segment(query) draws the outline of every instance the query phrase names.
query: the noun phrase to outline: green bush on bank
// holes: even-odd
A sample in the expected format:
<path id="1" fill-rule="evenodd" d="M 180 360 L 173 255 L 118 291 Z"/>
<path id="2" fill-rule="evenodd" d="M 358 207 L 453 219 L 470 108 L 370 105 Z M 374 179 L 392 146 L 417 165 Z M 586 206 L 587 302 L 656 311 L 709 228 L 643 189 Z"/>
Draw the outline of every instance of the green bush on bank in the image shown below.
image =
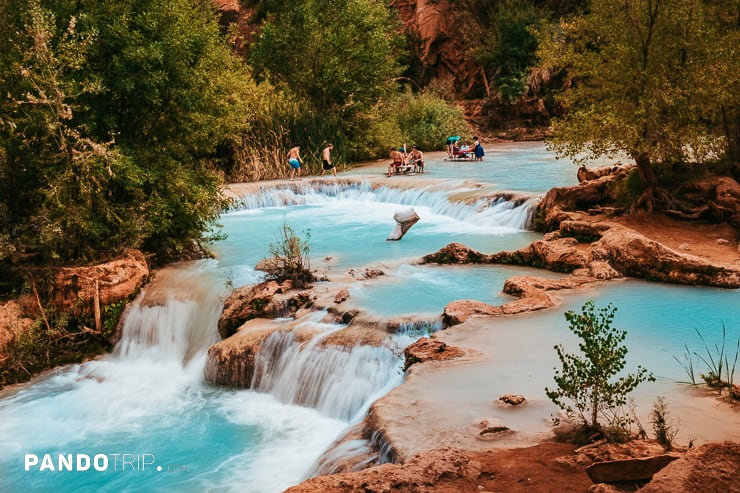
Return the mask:
<path id="1" fill-rule="evenodd" d="M 642 382 L 655 380 L 652 374 L 640 365 L 635 373 L 625 373 L 627 348 L 623 343 L 628 332 L 613 327 L 612 322 L 617 309 L 610 304 L 606 307 L 597 309 L 593 301 L 588 301 L 583 306 L 580 314 L 570 311 L 564 313 L 571 332 L 579 338 L 579 353 L 568 353 L 562 344 L 555 345 L 555 349 L 562 366 L 555 371 L 554 379 L 557 385 L 555 389 L 545 388 L 548 397 L 585 431 L 584 436 L 624 437 L 631 419 L 621 410 L 627 403 L 627 396 Z"/>

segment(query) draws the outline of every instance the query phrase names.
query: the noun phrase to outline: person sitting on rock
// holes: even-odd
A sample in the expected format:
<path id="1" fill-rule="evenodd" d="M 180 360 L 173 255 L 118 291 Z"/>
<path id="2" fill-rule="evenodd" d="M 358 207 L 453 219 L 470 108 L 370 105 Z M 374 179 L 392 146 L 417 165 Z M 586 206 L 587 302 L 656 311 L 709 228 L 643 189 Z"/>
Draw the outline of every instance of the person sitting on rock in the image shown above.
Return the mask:
<path id="1" fill-rule="evenodd" d="M 414 171 L 418 173 L 424 173 L 424 159 L 423 154 L 417 146 L 413 144 L 412 149 L 409 158 L 410 158 L 409 163 L 414 165 Z"/>
<path id="2" fill-rule="evenodd" d="M 403 153 L 398 150 L 394 148 L 391 148 L 390 156 L 392 161 L 388 166 L 387 176 L 389 177 L 393 174 L 399 172 L 399 168 L 406 165 L 406 160 Z"/>

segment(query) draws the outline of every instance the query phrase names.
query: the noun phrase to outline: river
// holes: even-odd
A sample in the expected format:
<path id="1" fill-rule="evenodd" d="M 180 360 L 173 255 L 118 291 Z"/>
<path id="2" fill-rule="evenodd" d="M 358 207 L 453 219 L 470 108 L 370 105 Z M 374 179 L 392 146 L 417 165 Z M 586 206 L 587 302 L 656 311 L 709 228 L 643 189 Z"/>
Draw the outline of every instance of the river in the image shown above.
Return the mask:
<path id="1" fill-rule="evenodd" d="M 351 304 L 382 319 L 414 314 L 438 318 L 447 302 L 470 297 L 497 305 L 509 299 L 500 289 L 508 276 L 537 273 L 532 269 L 502 266 L 460 267 L 420 266 L 414 260 L 455 240 L 487 253 L 523 247 L 541 236 L 530 230 L 535 205 L 550 187 L 575 185 L 576 166 L 556 158 L 540 143 L 500 144 L 488 150 L 484 162 L 446 162 L 441 153 L 428 153 L 425 175 L 381 179 L 384 163 L 371 163 L 333 177 L 232 187 L 239 205 L 221 216 L 222 232 L 229 236 L 213 246 L 215 259 L 173 265 L 162 271 L 129 308 L 121 341 L 112 353 L 83 364 L 63 367 L 0 394 L 0 491 L 59 492 L 89 491 L 278 492 L 310 476 L 323 452 L 362 419 L 371 404 L 403 383 L 401 349 L 419 335 L 404 333 L 393 336 L 393 347 L 357 347 L 345 350 L 320 348 L 319 340 L 344 326 L 322 323 L 321 312 L 298 321 L 277 320 L 273 323 L 309 326 L 318 334 L 308 345 L 300 345 L 287 333 L 266 342 L 259 356 L 271 375 L 250 390 L 232 390 L 207 385 L 203 378 L 207 347 L 218 339 L 216 324 L 229 289 L 261 280 L 255 264 L 269 254 L 268 246 L 285 223 L 310 241 L 312 265 L 333 276 L 351 269 L 379 268 L 386 274 L 373 283 L 360 283 L 351 289 Z M 685 348 L 706 356 L 699 332 L 711 349 L 722 342 L 722 324 L 730 358 L 740 334 L 739 292 L 709 288 L 671 286 L 624 280 L 568 299 L 562 307 L 495 323 L 502 328 L 497 339 L 486 342 L 485 328 L 473 327 L 468 343 L 490 344 L 486 375 L 469 367 L 450 370 L 448 379 L 460 372 L 469 383 L 443 398 L 428 391 L 420 397 L 441 408 L 454 405 L 453 394 L 461 399 L 488 386 L 494 399 L 499 388 L 527 393 L 535 404 L 511 423 L 526 432 L 530 421 L 540 423 L 530 431 L 536 434 L 553 409 L 544 396 L 543 386 L 551 384 L 555 342 L 570 342 L 562 311 L 577 308 L 587 298 L 594 298 L 600 306 L 612 301 L 620 309 L 614 324 L 629 331 L 630 363 L 647 365 L 674 394 L 687 386 L 675 382 L 686 378 L 678 362 Z M 422 218 L 400 242 L 385 241 L 394 226 L 393 212 L 412 206 Z M 483 411 L 472 406 L 469 411 L 450 410 L 450 426 L 458 428 Z M 448 335 L 456 344 L 465 345 L 465 331 Z M 354 443 L 348 453 L 367 452 L 368 443 Z M 644 392 L 645 398 L 665 388 L 653 387 Z"/>

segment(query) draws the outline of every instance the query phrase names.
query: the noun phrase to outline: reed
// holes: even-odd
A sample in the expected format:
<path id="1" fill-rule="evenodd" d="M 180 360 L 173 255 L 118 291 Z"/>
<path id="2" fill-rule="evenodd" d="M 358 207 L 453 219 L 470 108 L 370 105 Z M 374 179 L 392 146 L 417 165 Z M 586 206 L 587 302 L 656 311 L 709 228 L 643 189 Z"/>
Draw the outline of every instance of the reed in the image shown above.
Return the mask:
<path id="1" fill-rule="evenodd" d="M 678 363 L 687 375 L 689 379 L 687 383 L 689 383 L 694 386 L 697 385 L 695 374 L 694 363 L 692 353 L 686 344 L 684 344 L 684 351 L 681 359 L 675 355 L 672 356 Z"/>
<path id="2" fill-rule="evenodd" d="M 717 389 L 720 395 L 722 394 L 722 377 L 725 360 L 725 350 L 726 328 L 723 322 L 722 327 L 722 340 L 721 345 L 714 344 L 714 351 L 712 351 L 700 331 L 695 329 L 704 347 L 706 358 L 697 352 L 693 353 L 707 366 L 707 373 L 700 375 L 708 386 Z"/>
<path id="3" fill-rule="evenodd" d="M 721 396 L 723 389 L 727 388 L 730 400 L 740 400 L 740 390 L 736 390 L 734 380 L 738 359 L 740 359 L 740 338 L 738 338 L 733 356 L 726 348 L 727 334 L 726 326 L 722 323 L 722 340 L 720 344 L 715 344 L 711 348 L 697 328 L 696 331 L 704 347 L 704 355 L 697 352 L 692 353 L 707 367 L 707 372 L 700 375 L 708 387 L 716 389 Z M 693 379 L 693 362 L 691 356 L 688 352 L 686 345 L 682 361 L 674 357 L 684 369 L 689 376 Z"/>

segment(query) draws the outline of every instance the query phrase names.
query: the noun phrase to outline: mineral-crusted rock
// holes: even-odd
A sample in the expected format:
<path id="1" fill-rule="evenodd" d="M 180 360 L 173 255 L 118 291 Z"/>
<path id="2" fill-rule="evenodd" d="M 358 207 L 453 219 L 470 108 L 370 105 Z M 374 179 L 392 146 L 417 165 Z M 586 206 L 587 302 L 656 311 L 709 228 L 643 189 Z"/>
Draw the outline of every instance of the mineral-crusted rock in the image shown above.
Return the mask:
<path id="1" fill-rule="evenodd" d="M 223 312 L 218 322 L 218 330 L 221 337 L 225 339 L 235 333 L 239 327 L 247 321 L 257 317 L 266 317 L 270 315 L 274 317 L 274 313 L 269 313 L 270 304 L 275 294 L 282 291 L 281 285 L 274 281 L 267 281 L 254 286 L 248 285 L 237 289 L 225 300 Z"/>
<path id="2" fill-rule="evenodd" d="M 336 295 L 334 299 L 334 303 L 339 304 L 347 300 L 350 296 L 349 292 L 347 288 L 342 288 Z"/>
<path id="3" fill-rule="evenodd" d="M 243 330 L 225 339 L 214 344 L 208 349 L 207 360 L 204 375 L 206 381 L 213 384 L 237 388 L 249 388 L 255 371 L 255 358 L 264 340 L 280 328 L 274 327 L 257 329 Z"/>
<path id="4" fill-rule="evenodd" d="M 412 208 L 406 210 L 396 211 L 393 217 L 397 224 L 395 225 L 394 229 L 386 239 L 390 241 L 396 241 L 401 239 L 412 226 L 418 222 L 420 218 L 414 209 Z"/>
<path id="5" fill-rule="evenodd" d="M 489 316 L 502 314 L 502 309 L 477 300 L 457 300 L 446 304 L 442 317 L 444 326 L 452 326 L 462 323 L 472 316 L 479 315 L 484 315 Z"/>
<path id="6" fill-rule="evenodd" d="M 454 264 L 477 263 L 486 263 L 490 260 L 489 256 L 476 251 L 465 245 L 460 243 L 453 242 L 447 245 L 435 253 L 427 255 L 422 258 L 423 263 Z"/>
<path id="7" fill-rule="evenodd" d="M 526 398 L 522 395 L 518 394 L 504 394 L 498 397 L 499 402 L 513 406 L 518 406 L 525 402 Z"/>

